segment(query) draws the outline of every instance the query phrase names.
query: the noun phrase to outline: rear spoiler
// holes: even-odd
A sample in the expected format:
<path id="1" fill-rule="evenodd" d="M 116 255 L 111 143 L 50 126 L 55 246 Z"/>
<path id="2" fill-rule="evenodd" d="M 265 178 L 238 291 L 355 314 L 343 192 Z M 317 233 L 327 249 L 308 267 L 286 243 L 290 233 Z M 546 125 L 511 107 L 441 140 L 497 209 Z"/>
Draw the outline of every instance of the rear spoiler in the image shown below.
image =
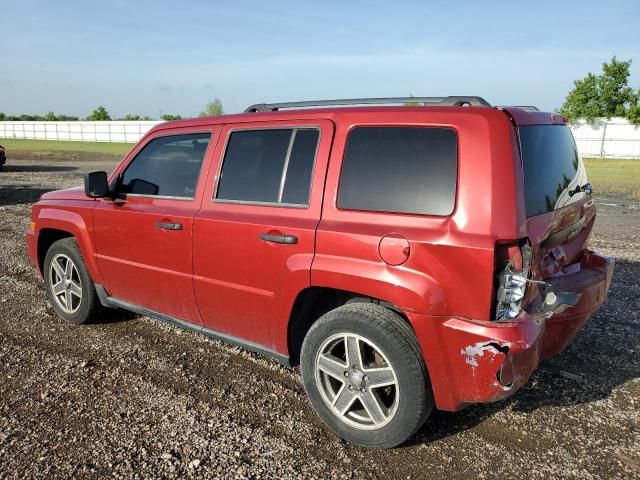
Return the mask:
<path id="1" fill-rule="evenodd" d="M 529 125 L 562 125 L 567 123 L 568 119 L 561 115 L 550 112 L 543 112 L 538 110 L 537 107 L 496 106 L 496 109 L 503 111 L 508 115 L 514 125 L 514 126 Z"/>

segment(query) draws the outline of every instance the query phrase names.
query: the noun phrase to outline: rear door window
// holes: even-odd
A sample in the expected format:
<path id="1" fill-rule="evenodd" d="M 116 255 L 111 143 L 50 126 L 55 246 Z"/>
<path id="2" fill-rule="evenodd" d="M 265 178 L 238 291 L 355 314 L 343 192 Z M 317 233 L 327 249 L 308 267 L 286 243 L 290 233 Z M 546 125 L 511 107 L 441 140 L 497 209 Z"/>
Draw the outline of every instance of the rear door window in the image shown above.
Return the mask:
<path id="1" fill-rule="evenodd" d="M 543 214 L 568 205 L 583 198 L 585 193 L 573 193 L 576 186 L 581 186 L 587 183 L 585 168 L 579 156 L 573 136 L 570 129 L 567 125 L 533 125 L 519 127 L 519 132 L 524 178 L 526 213 L 527 217 Z"/>
<path id="2" fill-rule="evenodd" d="M 338 207 L 343 209 L 446 216 L 452 213 L 455 205 L 457 173 L 457 135 L 453 129 L 432 127 L 367 126 L 354 128 L 348 135 L 343 161 L 338 194 Z"/>
<path id="3" fill-rule="evenodd" d="M 281 128 L 239 131 L 232 132 L 229 138 L 223 162 L 216 199 L 229 202 L 262 203 L 306 206 L 309 202 L 310 186 L 320 131 L 316 128 Z"/>

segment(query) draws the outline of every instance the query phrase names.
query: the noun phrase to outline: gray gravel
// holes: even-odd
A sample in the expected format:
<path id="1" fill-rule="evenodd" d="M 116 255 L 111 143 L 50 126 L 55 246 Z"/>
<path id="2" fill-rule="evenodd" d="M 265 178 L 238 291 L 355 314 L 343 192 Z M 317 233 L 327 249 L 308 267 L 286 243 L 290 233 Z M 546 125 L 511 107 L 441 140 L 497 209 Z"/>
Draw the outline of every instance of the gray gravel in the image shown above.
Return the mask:
<path id="1" fill-rule="evenodd" d="M 623 198 L 598 198 L 599 203 L 616 203 L 617 207 L 602 205 L 591 247 L 617 258 L 617 267 L 608 302 L 562 355 L 545 362 L 517 395 L 499 403 L 471 407 L 459 413 L 436 412 L 410 444 L 391 451 L 366 450 L 352 446 L 334 436 L 315 416 L 307 402 L 297 373 L 256 355 L 144 317 L 115 313 L 104 324 L 76 327 L 58 320 L 46 302 L 43 288 L 25 254 L 24 234 L 29 224 L 30 204 L 44 191 L 80 184 L 79 173 L 113 167 L 117 158 L 80 154 L 75 161 L 62 161 L 55 157 L 36 160 L 22 153 L 22 161 L 12 156 L 0 176 L 0 443 L 0 478 L 73 478 L 461 478 L 640 478 L 640 314 L 640 205 Z"/>

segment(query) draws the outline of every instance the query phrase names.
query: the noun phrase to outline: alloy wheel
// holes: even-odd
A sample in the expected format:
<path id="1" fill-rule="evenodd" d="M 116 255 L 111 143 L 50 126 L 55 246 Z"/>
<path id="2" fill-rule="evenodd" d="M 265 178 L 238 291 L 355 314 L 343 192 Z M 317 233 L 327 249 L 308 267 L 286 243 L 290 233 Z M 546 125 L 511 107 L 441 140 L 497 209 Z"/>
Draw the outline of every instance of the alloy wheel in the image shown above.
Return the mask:
<path id="1" fill-rule="evenodd" d="M 49 268 L 49 286 L 51 290 L 53 298 L 59 308 L 64 312 L 68 314 L 73 314 L 79 309 L 82 299 L 82 284 L 77 267 L 71 258 L 64 254 L 57 254 L 52 259 Z"/>
<path id="2" fill-rule="evenodd" d="M 325 402 L 336 416 L 349 425 L 359 429 L 368 430 L 378 429 L 390 422 L 397 410 L 400 394 L 395 370 L 380 348 L 371 341 L 359 335 L 351 333 L 339 333 L 330 337 L 323 343 L 316 356 L 315 367 L 316 382 Z"/>

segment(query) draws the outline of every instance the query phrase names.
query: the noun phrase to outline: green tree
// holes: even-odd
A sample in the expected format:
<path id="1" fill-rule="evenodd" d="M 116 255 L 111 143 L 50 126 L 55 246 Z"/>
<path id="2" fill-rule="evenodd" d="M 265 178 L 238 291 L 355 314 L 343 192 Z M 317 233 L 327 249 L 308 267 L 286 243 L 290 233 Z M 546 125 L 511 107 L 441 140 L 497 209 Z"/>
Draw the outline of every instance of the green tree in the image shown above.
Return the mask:
<path id="1" fill-rule="evenodd" d="M 148 116 L 143 116 L 135 114 L 128 114 L 124 117 L 117 120 L 128 121 L 137 121 L 154 120 L 153 118 L 147 115 Z"/>
<path id="2" fill-rule="evenodd" d="M 631 60 L 620 61 L 614 56 L 609 63 L 602 63 L 602 73 L 598 76 L 590 72 L 583 79 L 574 81 L 574 87 L 568 94 L 564 103 L 558 112 L 568 117 L 570 121 L 581 119 L 592 122 L 597 118 L 626 117 L 633 123 L 640 123 L 640 107 L 638 107 L 640 92 L 634 93 L 633 89 L 627 84 L 630 73 Z"/>
<path id="3" fill-rule="evenodd" d="M 222 103 L 219 98 L 215 98 L 212 102 L 207 103 L 204 111 L 199 114 L 200 117 L 212 116 L 216 116 L 224 114 Z"/>
<path id="4" fill-rule="evenodd" d="M 635 104 L 630 107 L 627 113 L 627 119 L 632 123 L 636 125 L 640 125 L 640 100 L 636 100 Z M 636 99 L 640 98 L 640 88 L 636 95 Z"/>
<path id="5" fill-rule="evenodd" d="M 70 116 L 62 114 L 56 116 L 56 120 L 59 121 L 78 121 L 79 119 L 78 117 L 74 116 Z"/>
<path id="6" fill-rule="evenodd" d="M 617 61 L 615 55 L 609 64 L 603 63 L 603 72 L 599 80 L 600 97 L 605 117 L 609 118 L 614 116 L 625 117 L 629 107 L 637 103 L 633 90 L 628 85 L 628 80 L 630 73 L 631 60 L 623 61 Z"/>
<path id="7" fill-rule="evenodd" d="M 0 121 L 78 121 L 80 118 L 73 116 L 61 115 L 57 115 L 52 112 L 48 112 L 45 116 L 24 114 L 18 115 L 7 115 L 1 112 L 0 113 Z"/>
<path id="8" fill-rule="evenodd" d="M 108 121 L 113 120 L 104 106 L 100 105 L 92 113 L 92 114 L 87 117 L 86 120 L 91 121 Z"/>
<path id="9" fill-rule="evenodd" d="M 160 117 L 161 119 L 165 121 L 180 120 L 182 119 L 182 116 L 178 114 L 162 114 Z"/>

